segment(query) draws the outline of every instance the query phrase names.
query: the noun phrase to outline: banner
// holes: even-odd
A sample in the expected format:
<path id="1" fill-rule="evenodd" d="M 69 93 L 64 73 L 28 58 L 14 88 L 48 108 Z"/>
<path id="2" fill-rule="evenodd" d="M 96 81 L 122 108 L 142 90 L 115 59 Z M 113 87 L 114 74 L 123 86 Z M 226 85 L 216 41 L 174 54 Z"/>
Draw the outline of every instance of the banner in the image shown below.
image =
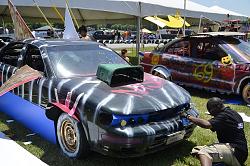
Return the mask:
<path id="1" fill-rule="evenodd" d="M 65 28 L 63 36 L 63 39 L 79 39 L 79 36 L 74 26 L 73 21 L 70 14 L 68 5 L 67 4 L 66 2 L 65 15 Z"/>
<path id="2" fill-rule="evenodd" d="M 29 28 L 26 24 L 25 22 L 13 4 L 10 0 L 8 0 L 8 4 L 10 12 L 11 17 L 14 25 L 15 33 L 15 37 L 18 41 L 19 40 L 30 38 L 34 38 L 34 37 Z"/>

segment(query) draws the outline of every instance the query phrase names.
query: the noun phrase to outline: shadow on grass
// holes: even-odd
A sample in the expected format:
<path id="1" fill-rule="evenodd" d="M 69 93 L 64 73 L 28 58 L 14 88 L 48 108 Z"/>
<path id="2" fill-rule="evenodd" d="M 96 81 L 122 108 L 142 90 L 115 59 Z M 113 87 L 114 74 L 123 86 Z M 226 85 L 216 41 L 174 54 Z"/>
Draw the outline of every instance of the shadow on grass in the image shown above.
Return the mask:
<path id="1" fill-rule="evenodd" d="M 73 160 L 66 158 L 60 153 L 59 155 L 57 150 L 56 153 L 53 153 L 54 157 L 51 157 L 51 152 L 50 150 L 48 154 L 44 154 L 41 159 L 45 162 L 50 165 L 56 165 L 60 166 L 64 165 L 85 166 L 100 166 L 98 165 L 107 166 L 133 166 L 131 165 L 140 166 L 158 166 L 167 165 L 165 166 L 172 165 L 177 159 L 183 162 L 185 157 L 189 156 L 191 150 L 195 145 L 191 142 L 185 141 L 181 143 L 180 143 L 162 151 L 140 157 L 132 158 L 114 158 L 109 156 L 105 156 L 95 152 L 91 152 L 89 156 L 87 158 L 80 160 Z"/>
<path id="2" fill-rule="evenodd" d="M 167 149 L 151 154 L 146 155 L 141 157 L 131 158 L 116 158 L 105 156 L 95 152 L 91 152 L 87 158 L 80 160 L 75 160 L 69 159 L 62 155 L 58 146 L 50 143 L 46 141 L 42 138 L 37 135 L 32 136 L 28 137 L 25 135 L 33 133 L 25 128 L 19 123 L 15 121 L 11 123 L 6 122 L 9 118 L 9 117 L 0 113 L 0 122 L 7 125 L 8 129 L 3 132 L 8 136 L 17 142 L 26 149 L 42 160 L 44 162 L 52 166 L 81 166 L 95 166 L 99 165 L 106 166 L 130 166 L 134 165 L 138 166 L 142 165 L 155 166 L 160 166 L 164 165 L 166 166 L 171 165 L 178 160 L 179 161 L 184 161 L 184 158 L 190 155 L 190 151 L 195 145 L 195 144 L 186 140 L 180 143 L 167 148 Z M 24 144 L 20 142 L 25 142 L 28 141 L 32 141 L 32 144 L 28 145 L 24 145 Z"/>
<path id="3" fill-rule="evenodd" d="M 246 102 L 245 104 L 244 102 L 240 95 L 230 94 L 231 95 L 225 94 L 221 94 L 217 92 L 212 92 L 205 90 L 197 89 L 188 87 L 184 87 L 190 94 L 192 96 L 199 97 L 204 99 L 208 99 L 212 97 L 218 97 L 224 100 L 226 102 L 224 103 L 234 104 L 246 106 Z"/>

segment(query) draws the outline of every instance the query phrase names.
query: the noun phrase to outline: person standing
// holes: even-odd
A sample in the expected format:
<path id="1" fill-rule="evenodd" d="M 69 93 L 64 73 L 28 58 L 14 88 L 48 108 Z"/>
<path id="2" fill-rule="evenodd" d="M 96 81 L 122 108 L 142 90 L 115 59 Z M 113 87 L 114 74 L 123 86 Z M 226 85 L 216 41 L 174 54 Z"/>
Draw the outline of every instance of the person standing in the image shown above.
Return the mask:
<path id="1" fill-rule="evenodd" d="M 209 113 L 214 117 L 210 120 L 206 120 L 192 116 L 184 113 L 180 116 L 185 116 L 189 120 L 195 124 L 203 128 L 213 130 L 211 131 L 216 132 L 219 143 L 205 146 L 197 146 L 193 148 L 192 153 L 193 154 L 198 157 L 202 166 L 212 166 L 212 162 L 222 162 L 229 166 L 240 166 L 245 164 L 243 163 L 247 160 L 248 154 L 248 149 L 244 131 L 244 124 L 242 119 L 240 115 L 235 111 L 228 107 L 225 107 L 222 100 L 220 98 L 214 97 L 209 99 L 207 103 L 207 109 Z"/>
<path id="2" fill-rule="evenodd" d="M 49 28 L 48 27 L 47 33 L 47 37 L 50 38 L 54 37 L 54 33 L 53 30 L 52 30 Z"/>
<path id="3" fill-rule="evenodd" d="M 117 29 L 117 40 L 120 40 L 121 38 L 121 34 Z"/>
<path id="4" fill-rule="evenodd" d="M 83 25 L 80 27 L 79 28 L 79 32 L 81 36 L 82 39 L 86 40 L 90 40 L 91 42 L 92 38 L 87 34 L 87 27 Z"/>
<path id="5" fill-rule="evenodd" d="M 129 62 L 129 57 L 127 57 L 127 50 L 126 49 L 122 49 L 121 51 L 121 55 L 125 60 Z"/>

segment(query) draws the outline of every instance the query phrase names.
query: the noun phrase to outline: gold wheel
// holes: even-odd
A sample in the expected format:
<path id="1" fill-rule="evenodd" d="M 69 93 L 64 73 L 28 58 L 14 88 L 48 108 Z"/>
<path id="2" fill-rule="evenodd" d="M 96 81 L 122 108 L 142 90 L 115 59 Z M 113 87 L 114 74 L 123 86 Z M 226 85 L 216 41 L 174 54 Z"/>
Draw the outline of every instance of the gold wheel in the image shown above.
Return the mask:
<path id="1" fill-rule="evenodd" d="M 75 152 L 77 149 L 77 140 L 76 131 L 73 125 L 69 120 L 65 120 L 62 124 L 60 130 L 62 143 L 64 144 L 67 151 L 71 152 Z"/>
<path id="2" fill-rule="evenodd" d="M 250 104 L 250 84 L 248 84 L 243 88 L 242 95 L 242 96 L 244 100 L 247 104 Z"/>
<path id="3" fill-rule="evenodd" d="M 89 144 L 83 129 L 82 123 L 76 120 L 66 113 L 62 113 L 59 117 L 57 121 L 57 136 L 59 145 L 64 155 L 71 158 L 78 159 L 82 157 L 87 156 L 90 149 L 89 148 Z"/>

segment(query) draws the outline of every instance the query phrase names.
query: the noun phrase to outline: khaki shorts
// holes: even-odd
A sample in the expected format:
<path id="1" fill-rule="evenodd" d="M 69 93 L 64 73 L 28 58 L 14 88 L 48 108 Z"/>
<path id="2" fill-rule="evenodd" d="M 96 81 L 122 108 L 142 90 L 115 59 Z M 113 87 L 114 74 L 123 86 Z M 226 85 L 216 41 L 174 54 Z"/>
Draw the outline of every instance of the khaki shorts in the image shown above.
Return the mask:
<path id="1" fill-rule="evenodd" d="M 197 146 L 193 148 L 191 154 L 196 155 L 205 155 L 213 161 L 211 162 L 222 162 L 226 164 L 226 165 L 233 166 L 241 166 L 236 158 L 233 153 L 234 152 L 234 148 L 233 148 L 228 144 L 211 144 L 213 145 L 205 146 Z"/>

